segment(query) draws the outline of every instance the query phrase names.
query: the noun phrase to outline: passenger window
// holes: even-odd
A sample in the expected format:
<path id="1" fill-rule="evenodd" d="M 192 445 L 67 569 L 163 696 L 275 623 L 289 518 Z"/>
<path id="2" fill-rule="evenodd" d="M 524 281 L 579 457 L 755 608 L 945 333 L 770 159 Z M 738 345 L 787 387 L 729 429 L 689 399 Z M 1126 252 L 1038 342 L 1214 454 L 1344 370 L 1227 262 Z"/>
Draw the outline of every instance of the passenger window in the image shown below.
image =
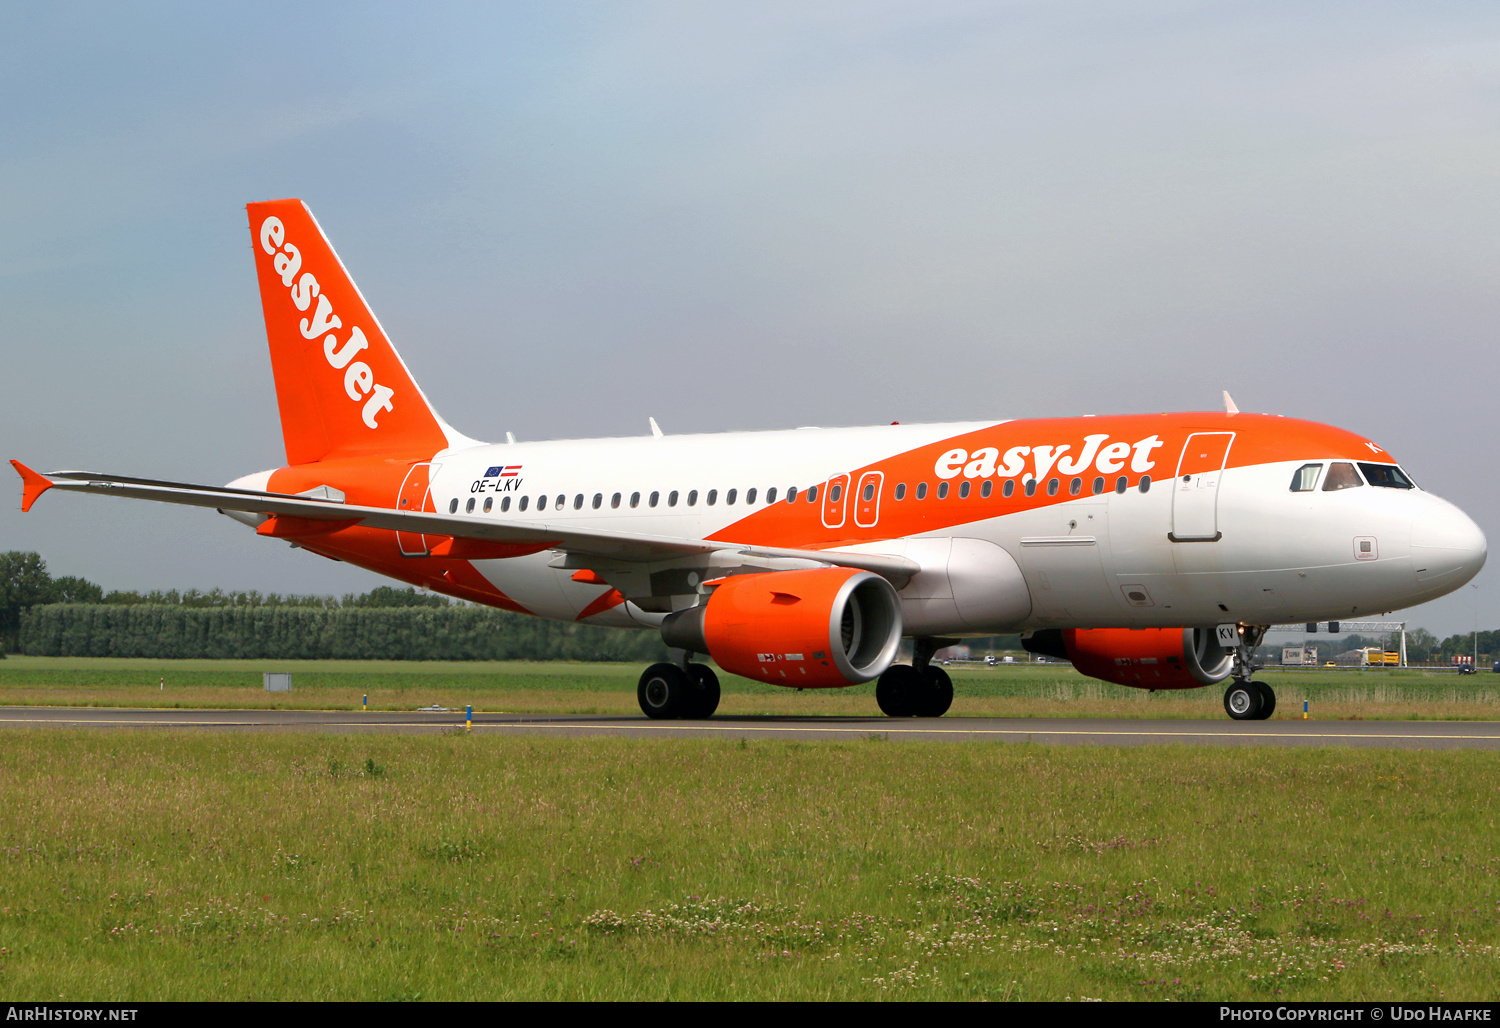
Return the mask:
<path id="1" fill-rule="evenodd" d="M 679 494 L 677 490 L 673 490 L 668 494 L 667 501 L 667 505 L 670 507 L 675 507 L 677 503 Z"/>
<path id="2" fill-rule="evenodd" d="M 502 497 L 500 508 L 501 512 L 504 513 L 509 511 L 511 504 L 511 496 Z M 522 499 L 524 506 L 524 496 Z"/>
<path id="3" fill-rule="evenodd" d="M 1015 483 L 1013 479 L 1006 479 L 1002 488 L 1002 496 L 1008 498 L 1013 495 Z"/>
<path id="4" fill-rule="evenodd" d="M 1075 477 L 1071 481 L 1069 490 L 1070 494 L 1075 496 L 1080 494 L 1082 485 L 1082 479 Z"/>
<path id="5" fill-rule="evenodd" d="M 483 508 L 484 513 L 488 513 L 492 510 L 493 504 L 493 497 L 486 497 Z"/>
<path id="6" fill-rule="evenodd" d="M 698 490 L 689 490 L 687 497 L 687 505 L 691 507 L 696 505 L 698 494 Z"/>
<path id="7" fill-rule="evenodd" d="M 458 505 L 458 499 L 454 498 L 450 503 L 450 513 L 456 513 Z"/>
<path id="8" fill-rule="evenodd" d="M 1105 480 L 1101 477 L 1096 477 L 1093 483 L 1092 490 L 1093 494 L 1097 495 L 1103 493 L 1105 486 Z"/>
<path id="9" fill-rule="evenodd" d="M 1289 490 L 1294 492 L 1311 491 L 1315 488 L 1318 476 L 1323 466 L 1321 463 L 1310 463 L 1302 466 L 1295 472 Z"/>
<path id="10" fill-rule="evenodd" d="M 1054 478 L 1048 480 L 1047 493 L 1050 496 L 1055 496 L 1059 489 L 1060 483 L 1058 479 Z"/>
<path id="11" fill-rule="evenodd" d="M 629 504 L 630 508 L 634 509 L 639 506 L 641 495 L 638 491 L 631 493 Z"/>
<path id="12" fill-rule="evenodd" d="M 566 499 L 565 495 L 560 494 L 555 498 L 553 506 L 559 510 L 563 509 L 566 503 Z"/>
<path id="13" fill-rule="evenodd" d="M 617 492 L 612 495 L 611 501 L 610 505 L 612 509 L 616 509 L 620 506 L 622 498 L 621 494 Z"/>
<path id="14" fill-rule="evenodd" d="M 775 503 L 777 496 L 777 491 L 776 487 L 772 487 L 767 490 L 766 497 L 766 502 L 769 504 Z M 754 489 L 751 492 L 751 502 L 753 502 L 754 496 Z"/>
<path id="15" fill-rule="evenodd" d="M 519 507 L 519 511 L 523 512 L 527 509 L 529 501 L 529 497 L 523 495 L 520 500 Z"/>
<path id="16" fill-rule="evenodd" d="M 1363 482 L 1353 464 L 1345 462 L 1336 462 L 1331 464 L 1322 487 L 1322 491 L 1335 491 L 1363 486 Z"/>
<path id="17" fill-rule="evenodd" d="M 1116 494 L 1122 495 L 1127 491 L 1128 483 L 1126 476 L 1121 476 L 1116 479 L 1115 490 Z"/>
<path id="18" fill-rule="evenodd" d="M 749 505 L 752 505 L 756 502 L 757 488 L 753 487 L 746 492 L 745 502 Z M 770 500 L 774 500 L 774 496 L 770 496 Z"/>
<path id="19" fill-rule="evenodd" d="M 949 492 L 949 483 L 945 481 L 939 483 L 937 491 L 937 499 L 946 499 Z"/>
<path id="20" fill-rule="evenodd" d="M 736 500 L 737 493 L 737 489 L 730 489 L 726 494 L 725 499 L 726 505 L 734 505 Z"/>
<path id="21" fill-rule="evenodd" d="M 712 489 L 708 491 L 706 498 L 706 504 L 710 506 L 715 505 L 717 498 L 717 489 Z"/>
<path id="22" fill-rule="evenodd" d="M 1037 480 L 1033 479 L 1028 479 L 1025 483 L 1024 491 L 1026 496 L 1030 497 L 1035 494 L 1037 487 Z"/>
<path id="23" fill-rule="evenodd" d="M 1399 467 L 1392 465 L 1385 465 L 1365 463 L 1359 463 L 1359 467 L 1368 483 L 1374 487 L 1409 489 L 1414 488 L 1414 484 Z"/>
<path id="24" fill-rule="evenodd" d="M 1143 493 L 1149 492 L 1151 485 L 1151 480 L 1150 476 L 1142 476 L 1139 482 L 1138 487 L 1140 492 Z"/>
<path id="25" fill-rule="evenodd" d="M 797 487 L 791 487 L 788 491 L 786 501 L 788 504 L 793 503 L 797 500 L 798 491 Z"/>
<path id="26" fill-rule="evenodd" d="M 986 480 L 982 483 L 981 490 L 981 497 L 986 498 L 990 497 L 993 487 L 993 482 L 990 480 Z"/>
<path id="27" fill-rule="evenodd" d="M 465 513 L 471 513 L 474 511 L 476 501 L 474 497 L 470 497 L 465 506 Z"/>
<path id="28" fill-rule="evenodd" d="M 815 485 L 808 488 L 806 492 L 806 499 L 808 503 L 816 503 L 818 494 L 819 487 Z"/>
<path id="29" fill-rule="evenodd" d="M 658 491 L 652 491 L 648 500 L 648 504 L 650 508 L 655 508 L 658 504 L 660 495 Z"/>
<path id="30" fill-rule="evenodd" d="M 573 509 L 578 510 L 582 509 L 584 501 L 584 494 L 576 494 L 573 503 Z"/>
<path id="31" fill-rule="evenodd" d="M 837 503 L 841 496 L 842 487 L 838 483 L 830 487 L 829 500 L 833 503 Z"/>
<path id="32" fill-rule="evenodd" d="M 928 487 L 927 483 L 923 482 L 917 485 L 916 492 L 916 500 L 923 500 L 927 497 Z"/>
<path id="33" fill-rule="evenodd" d="M 603 499 L 602 494 L 595 494 L 592 501 L 592 508 L 596 510 L 601 508 Z"/>
<path id="34" fill-rule="evenodd" d="M 969 496 L 971 489 L 971 485 L 969 481 L 965 481 L 960 484 L 959 495 L 961 499 L 966 498 Z"/>

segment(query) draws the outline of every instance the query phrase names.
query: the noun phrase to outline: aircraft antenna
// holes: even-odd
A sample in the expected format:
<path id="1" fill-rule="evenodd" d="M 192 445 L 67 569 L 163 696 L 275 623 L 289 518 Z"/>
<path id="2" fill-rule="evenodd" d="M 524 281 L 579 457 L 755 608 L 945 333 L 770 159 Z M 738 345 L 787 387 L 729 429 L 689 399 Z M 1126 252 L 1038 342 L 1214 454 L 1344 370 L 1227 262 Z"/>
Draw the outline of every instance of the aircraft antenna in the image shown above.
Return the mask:
<path id="1" fill-rule="evenodd" d="M 1241 413 L 1227 390 L 1223 390 L 1223 400 L 1226 412 L 1232 414 Z"/>

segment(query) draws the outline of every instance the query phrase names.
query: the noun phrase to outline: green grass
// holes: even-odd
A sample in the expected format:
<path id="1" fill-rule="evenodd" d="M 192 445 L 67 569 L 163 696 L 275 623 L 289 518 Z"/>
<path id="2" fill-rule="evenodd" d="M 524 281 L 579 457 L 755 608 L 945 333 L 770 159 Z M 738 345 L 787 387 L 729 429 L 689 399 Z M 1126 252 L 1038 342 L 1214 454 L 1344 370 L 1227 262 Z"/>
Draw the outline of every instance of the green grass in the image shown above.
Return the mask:
<path id="1" fill-rule="evenodd" d="M 0 662 L 0 705 L 69 705 L 163 707 L 251 707 L 355 709 L 366 695 L 374 709 L 407 709 L 434 704 L 456 707 L 471 703 L 481 711 L 580 714 L 637 714 L 635 690 L 640 664 L 545 662 L 237 661 L 14 657 Z M 956 715 L 1023 717 L 1223 718 L 1221 688 L 1151 694 L 1089 679 L 1062 665 L 953 668 Z M 1279 694 L 1278 718 L 1300 718 L 1303 699 L 1309 700 L 1314 719 L 1495 719 L 1500 716 L 1500 675 L 1463 677 L 1412 670 L 1378 670 L 1361 672 L 1293 672 L 1264 674 Z M 872 686 L 798 692 L 725 675 L 720 712 L 729 715 L 878 715 Z M 263 671 L 292 671 L 295 685 L 291 694 L 267 694 L 262 687 Z"/>
<path id="2" fill-rule="evenodd" d="M 6 731 L 0 753 L 0 993 L 20 999 L 720 999 L 724 998 L 1491 999 L 1500 968 L 1499 769 L 1491 754 L 1348 750 L 1050 748 L 1030 745 L 584 740 L 452 735 L 415 737 Z"/>

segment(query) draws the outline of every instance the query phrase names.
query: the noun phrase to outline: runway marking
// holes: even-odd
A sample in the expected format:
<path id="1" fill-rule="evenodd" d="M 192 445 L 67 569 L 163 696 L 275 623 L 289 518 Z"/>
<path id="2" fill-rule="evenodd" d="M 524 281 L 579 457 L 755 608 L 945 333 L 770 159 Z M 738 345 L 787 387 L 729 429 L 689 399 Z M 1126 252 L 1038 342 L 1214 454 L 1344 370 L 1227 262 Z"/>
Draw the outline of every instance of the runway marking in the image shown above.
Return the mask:
<path id="1" fill-rule="evenodd" d="M 650 729 L 666 731 L 722 731 L 730 729 L 765 732 L 834 732 L 852 734 L 1038 735 L 1218 738 L 1281 739 L 1393 739 L 1500 740 L 1500 735 L 1380 734 L 1340 733 L 1235 733 L 1210 731 L 1156 732 L 1151 731 L 1036 729 L 971 729 L 883 728 L 876 725 L 865 728 L 806 726 L 771 727 L 728 725 L 723 726 L 642 724 L 619 725 L 536 723 L 499 723 L 474 721 L 474 728 L 518 729 L 523 728 L 594 729 L 609 728 L 623 730 Z"/>
<path id="2" fill-rule="evenodd" d="M 540 721 L 494 722 L 475 720 L 472 726 L 480 729 L 513 730 L 655 731 L 668 732 L 826 733 L 855 735 L 1070 736 L 1220 739 L 1286 739 L 1498 741 L 1500 735 L 1408 733 L 1306 732 L 1228 732 L 1209 729 L 1176 731 L 1099 729 L 886 727 L 878 722 L 859 727 L 808 725 L 772 725 L 657 723 L 652 722 L 606 723 Z M 117 725 L 155 727 L 202 727 L 453 728 L 463 725 L 463 720 L 437 722 L 375 720 L 338 721 L 160 720 L 55 717 L 51 718 L 0 718 L 0 724 L 32 724 Z"/>

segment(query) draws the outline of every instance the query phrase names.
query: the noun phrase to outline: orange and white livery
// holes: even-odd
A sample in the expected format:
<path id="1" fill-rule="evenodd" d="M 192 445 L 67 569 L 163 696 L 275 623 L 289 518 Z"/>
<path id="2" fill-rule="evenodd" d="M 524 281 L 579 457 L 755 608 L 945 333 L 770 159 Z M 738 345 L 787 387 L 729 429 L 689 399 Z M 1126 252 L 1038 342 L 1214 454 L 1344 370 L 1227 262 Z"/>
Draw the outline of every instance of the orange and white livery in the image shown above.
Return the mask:
<path id="1" fill-rule="evenodd" d="M 647 669 L 640 682 L 641 707 L 653 717 L 709 716 L 719 700 L 714 671 L 690 657 L 707 653 L 726 671 L 796 689 L 877 682 L 877 700 L 888 715 L 941 715 L 953 686 L 930 658 L 935 648 L 959 636 L 1022 632 L 1030 648 L 1070 659 L 1086 674 L 1142 688 L 1189 688 L 1229 681 L 1224 706 L 1234 718 L 1268 717 L 1275 694 L 1251 678 L 1250 656 L 1266 625 L 1364 616 L 1432 600 L 1469 582 L 1486 560 L 1486 539 L 1459 509 L 1423 490 L 1372 440 L 1322 424 L 1239 411 L 1095 417 L 491 444 L 464 437 L 435 413 L 304 203 L 285 199 L 247 207 L 288 464 L 216 488 L 79 471 L 39 474 L 13 461 L 24 480 L 23 510 L 50 488 L 213 507 L 266 536 L 449 595 L 531 615 L 658 631 L 687 657 Z M 913 665 L 894 664 L 902 636 L 915 638 Z"/>

